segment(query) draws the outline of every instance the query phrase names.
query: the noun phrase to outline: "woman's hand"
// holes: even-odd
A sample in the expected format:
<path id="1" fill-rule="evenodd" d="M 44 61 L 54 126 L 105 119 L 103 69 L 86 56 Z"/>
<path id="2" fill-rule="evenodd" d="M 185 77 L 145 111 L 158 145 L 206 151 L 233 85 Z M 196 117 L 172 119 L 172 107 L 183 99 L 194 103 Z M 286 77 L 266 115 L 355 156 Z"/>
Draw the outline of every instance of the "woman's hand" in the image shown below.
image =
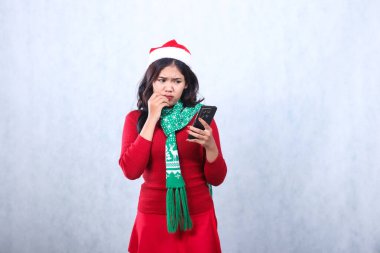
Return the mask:
<path id="1" fill-rule="evenodd" d="M 201 130 L 201 129 L 190 126 L 188 128 L 188 133 L 196 138 L 194 139 L 187 139 L 187 141 L 197 143 L 201 145 L 205 148 L 206 152 L 206 157 L 209 162 L 213 162 L 217 157 L 219 153 L 218 150 L 215 140 L 212 133 L 212 128 L 201 118 L 199 118 L 199 120 L 203 126 L 204 126 L 205 130 Z"/>
<path id="2" fill-rule="evenodd" d="M 168 98 L 157 93 L 153 93 L 149 99 L 148 102 L 148 116 L 146 121 L 140 133 L 141 136 L 145 139 L 151 141 L 153 137 L 154 131 L 155 128 L 157 123 L 160 118 L 163 107 L 168 106 L 169 106 L 168 99 Z"/>
<path id="3" fill-rule="evenodd" d="M 148 102 L 148 119 L 152 119 L 156 124 L 160 118 L 163 107 L 168 106 L 169 106 L 169 102 L 168 98 L 164 96 L 157 93 L 153 93 L 149 99 Z"/>

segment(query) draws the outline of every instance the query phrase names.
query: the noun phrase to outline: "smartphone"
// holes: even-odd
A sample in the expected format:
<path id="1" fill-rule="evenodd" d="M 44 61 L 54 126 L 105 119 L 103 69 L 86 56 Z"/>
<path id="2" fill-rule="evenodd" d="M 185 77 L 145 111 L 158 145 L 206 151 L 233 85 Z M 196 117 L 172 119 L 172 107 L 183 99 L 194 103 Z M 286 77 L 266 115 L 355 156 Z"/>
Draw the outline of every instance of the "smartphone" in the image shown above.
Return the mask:
<path id="1" fill-rule="evenodd" d="M 204 126 L 202 124 L 199 120 L 199 118 L 201 118 L 206 121 L 206 123 L 210 125 L 213 118 L 216 112 L 217 108 L 216 106 L 209 106 L 203 105 L 200 109 L 193 124 L 193 128 L 194 127 L 204 130 Z M 188 137 L 188 139 L 194 139 L 195 137 L 189 134 Z"/>

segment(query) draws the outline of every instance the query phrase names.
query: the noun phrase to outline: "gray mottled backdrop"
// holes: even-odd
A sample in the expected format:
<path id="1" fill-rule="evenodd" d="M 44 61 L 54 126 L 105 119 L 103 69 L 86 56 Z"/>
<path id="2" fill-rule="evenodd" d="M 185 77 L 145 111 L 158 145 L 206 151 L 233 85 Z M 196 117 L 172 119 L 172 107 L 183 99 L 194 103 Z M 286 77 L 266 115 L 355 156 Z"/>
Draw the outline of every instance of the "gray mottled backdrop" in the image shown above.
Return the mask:
<path id="1" fill-rule="evenodd" d="M 0 0 L 0 167 L 0 253 L 101 252 L 126 252 L 136 210 L 139 188 L 142 180 L 130 181 L 124 177 L 118 163 L 124 117 L 135 106 L 137 85 L 146 67 L 148 49 L 174 38 L 189 47 L 194 56 L 194 70 L 200 79 L 201 95 L 206 98 L 205 103 L 218 106 L 217 119 L 220 130 L 223 151 L 229 170 L 225 183 L 215 190 L 215 203 L 223 252 L 282 252 L 291 253 L 380 252 L 380 70 L 380 1 L 346 0 L 282 1 L 278 0 L 226 1 L 156 1 Z"/>

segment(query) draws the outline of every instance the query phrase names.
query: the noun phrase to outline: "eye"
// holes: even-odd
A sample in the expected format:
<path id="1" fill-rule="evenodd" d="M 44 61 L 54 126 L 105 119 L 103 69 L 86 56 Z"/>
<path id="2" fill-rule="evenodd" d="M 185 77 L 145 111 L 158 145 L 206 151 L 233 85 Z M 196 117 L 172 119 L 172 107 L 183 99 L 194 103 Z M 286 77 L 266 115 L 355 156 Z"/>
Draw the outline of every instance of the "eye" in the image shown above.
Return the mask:
<path id="1" fill-rule="evenodd" d="M 159 78 L 157 81 L 161 83 L 164 83 L 166 80 L 163 78 Z"/>
<path id="2" fill-rule="evenodd" d="M 176 84 L 181 84 L 183 82 L 180 80 L 176 80 Z"/>

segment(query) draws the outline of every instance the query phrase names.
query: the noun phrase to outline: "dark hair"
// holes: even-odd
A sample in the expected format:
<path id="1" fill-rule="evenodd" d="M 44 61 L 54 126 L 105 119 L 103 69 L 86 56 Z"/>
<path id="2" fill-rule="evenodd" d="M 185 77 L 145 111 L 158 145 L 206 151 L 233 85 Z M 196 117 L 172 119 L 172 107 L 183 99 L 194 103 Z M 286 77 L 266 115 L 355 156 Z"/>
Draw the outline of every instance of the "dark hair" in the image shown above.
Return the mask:
<path id="1" fill-rule="evenodd" d="M 194 73 L 186 64 L 181 61 L 171 58 L 162 58 L 150 64 L 142 80 L 139 85 L 137 97 L 138 98 L 137 107 L 141 112 L 140 116 L 138 120 L 137 127 L 138 132 L 140 132 L 146 121 L 148 114 L 148 101 L 153 93 L 153 83 L 158 77 L 161 71 L 166 67 L 171 65 L 175 65 L 179 70 L 184 77 L 187 88 L 183 90 L 181 97 L 184 107 L 193 107 L 204 99 L 197 100 L 197 95 L 199 88 L 198 79 Z"/>

